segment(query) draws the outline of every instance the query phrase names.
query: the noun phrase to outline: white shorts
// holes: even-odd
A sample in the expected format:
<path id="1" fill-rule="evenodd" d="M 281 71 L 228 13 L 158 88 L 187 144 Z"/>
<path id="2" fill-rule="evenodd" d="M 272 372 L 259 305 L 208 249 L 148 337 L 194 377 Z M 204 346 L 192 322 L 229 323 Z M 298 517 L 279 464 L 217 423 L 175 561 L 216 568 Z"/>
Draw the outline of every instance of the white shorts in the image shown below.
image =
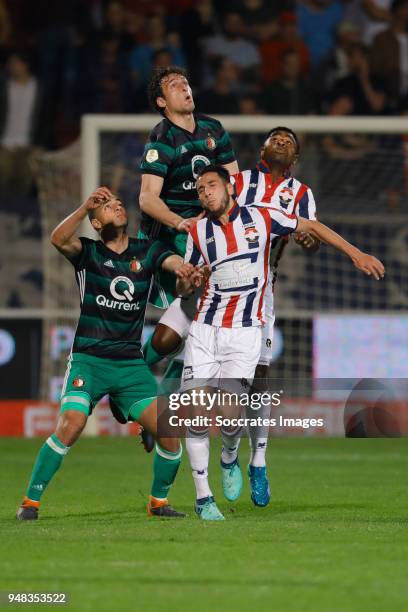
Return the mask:
<path id="1" fill-rule="evenodd" d="M 182 339 L 186 339 L 188 335 L 190 327 L 197 309 L 197 296 L 194 294 L 187 298 L 176 298 L 167 309 L 159 320 L 159 323 L 163 324 L 174 330 Z"/>
<path id="2" fill-rule="evenodd" d="M 185 348 L 185 355 L 182 379 L 182 389 L 191 389 L 196 387 L 211 386 L 226 388 L 238 392 L 237 385 L 241 387 L 243 391 L 247 391 L 252 382 L 260 356 L 262 331 L 260 327 L 228 328 L 216 327 L 194 321 L 191 325 Z"/>
<path id="3" fill-rule="evenodd" d="M 197 309 L 197 300 L 201 292 L 194 294 L 188 298 L 176 298 L 160 318 L 159 323 L 163 324 L 172 329 L 184 340 L 188 337 L 190 327 Z M 270 275 L 264 298 L 265 302 L 265 324 L 262 328 L 262 337 L 261 350 L 259 364 L 269 366 L 272 361 L 272 353 L 273 331 L 275 320 L 271 275 Z M 179 353 L 178 358 L 182 358 Z"/>
<path id="4" fill-rule="evenodd" d="M 270 274 L 264 297 L 265 303 L 265 324 L 262 328 L 262 343 L 259 364 L 269 366 L 272 362 L 273 331 L 275 320 L 272 278 L 272 274 Z"/>

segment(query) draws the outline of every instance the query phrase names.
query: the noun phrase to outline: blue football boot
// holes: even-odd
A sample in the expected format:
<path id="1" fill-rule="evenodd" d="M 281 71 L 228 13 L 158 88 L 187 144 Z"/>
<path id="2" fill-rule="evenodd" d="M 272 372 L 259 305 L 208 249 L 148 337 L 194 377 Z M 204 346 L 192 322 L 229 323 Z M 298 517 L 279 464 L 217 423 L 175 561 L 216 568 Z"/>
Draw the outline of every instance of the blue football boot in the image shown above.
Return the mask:
<path id="1" fill-rule="evenodd" d="M 243 485 L 243 479 L 238 459 L 238 458 L 231 463 L 226 464 L 222 460 L 220 461 L 222 472 L 222 487 L 225 498 L 229 501 L 234 501 L 238 499 L 241 493 Z"/>
<path id="2" fill-rule="evenodd" d="M 257 467 L 250 465 L 248 467 L 248 475 L 250 479 L 251 495 L 251 499 L 256 506 L 263 507 L 268 506 L 271 496 L 270 489 L 265 466 Z"/>

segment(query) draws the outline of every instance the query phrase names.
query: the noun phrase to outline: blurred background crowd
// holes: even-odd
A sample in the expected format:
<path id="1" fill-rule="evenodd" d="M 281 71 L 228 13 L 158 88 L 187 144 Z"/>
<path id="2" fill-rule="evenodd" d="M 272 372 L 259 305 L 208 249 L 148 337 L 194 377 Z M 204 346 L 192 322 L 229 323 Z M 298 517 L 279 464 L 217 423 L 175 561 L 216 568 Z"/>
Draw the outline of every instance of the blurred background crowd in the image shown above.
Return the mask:
<path id="1" fill-rule="evenodd" d="M 0 127 L 1 147 L 39 145 L 48 148 L 60 148 L 78 137 L 80 116 L 84 113 L 131 113 L 148 111 L 146 86 L 152 68 L 175 63 L 188 69 L 199 110 L 205 113 L 370 115 L 397 114 L 408 109 L 408 0 L 163 0 L 62 0 L 0 0 Z M 19 163 L 25 163 L 20 150 Z"/>
<path id="2" fill-rule="evenodd" d="M 154 0 L 0 0 L 0 277 L 4 291 L 0 305 L 16 307 L 41 304 L 42 275 L 40 242 L 42 230 L 37 188 L 34 183 L 32 157 L 36 151 L 58 151 L 79 140 L 81 116 L 85 113 L 149 113 L 146 88 L 152 68 L 174 64 L 187 68 L 198 111 L 207 114 L 377 116 L 408 114 L 408 0 Z M 297 170 L 329 211 L 357 208 L 371 212 L 375 200 L 389 212 L 404 212 L 408 198 L 408 136 L 375 137 L 328 134 L 317 140 L 309 139 L 301 167 Z M 104 142 L 102 166 L 110 171 L 100 177 L 124 198 L 130 208 L 137 208 L 138 178 L 135 173 L 143 151 L 145 135 L 107 136 Z M 253 166 L 261 135 L 233 136 L 241 168 Z M 10 263 L 10 243 L 17 255 Z M 16 266 L 15 274 L 10 274 L 11 266 Z"/>

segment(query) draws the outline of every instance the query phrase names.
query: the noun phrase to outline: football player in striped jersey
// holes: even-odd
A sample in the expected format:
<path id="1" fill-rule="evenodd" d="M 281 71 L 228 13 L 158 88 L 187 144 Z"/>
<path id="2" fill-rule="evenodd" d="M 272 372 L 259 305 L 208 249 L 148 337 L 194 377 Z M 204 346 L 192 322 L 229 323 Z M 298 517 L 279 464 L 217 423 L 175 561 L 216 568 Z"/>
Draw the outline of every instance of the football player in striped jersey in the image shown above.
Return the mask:
<path id="1" fill-rule="evenodd" d="M 188 235 L 185 262 L 197 266 L 207 266 L 209 273 L 195 318 L 191 326 L 186 344 L 182 388 L 187 391 L 221 387 L 224 392 L 247 393 L 260 358 L 262 329 L 265 319 L 264 297 L 269 277 L 269 263 L 271 244 L 276 237 L 295 233 L 299 235 L 307 234 L 334 247 L 349 256 L 356 268 L 378 280 L 384 276 L 384 265 L 374 257 L 361 251 L 322 223 L 297 216 L 269 206 L 241 206 L 233 197 L 234 189 L 227 170 L 221 166 L 208 165 L 201 170 L 197 182 L 198 196 L 208 216 L 199 220 Z M 196 489 L 195 513 L 203 520 L 223 520 L 223 516 L 216 504 L 208 480 L 209 447 L 208 431 L 203 427 L 189 428 L 186 443 Z M 221 426 L 223 445 L 221 461 L 223 472 L 224 495 L 231 501 L 237 499 L 242 489 L 242 478 L 237 455 L 241 427 L 232 428 Z"/>
<path id="2" fill-rule="evenodd" d="M 299 141 L 295 132 L 288 127 L 276 126 L 269 131 L 260 150 L 259 161 L 254 168 L 242 171 L 232 178 L 238 203 L 244 206 L 249 206 L 255 202 L 260 206 L 273 206 L 307 219 L 316 219 L 316 205 L 312 190 L 293 176 L 292 171 L 298 160 L 300 153 Z M 265 324 L 262 329 L 262 344 L 260 359 L 256 369 L 254 385 L 257 391 L 266 390 L 267 386 L 266 378 L 268 368 L 271 364 L 273 351 L 273 336 L 275 317 L 273 295 L 273 291 L 278 272 L 278 266 L 289 240 L 289 236 L 278 236 L 271 243 L 270 265 L 271 271 L 265 293 Z M 251 451 L 249 467 L 252 500 L 256 506 L 266 506 L 270 499 L 270 492 L 266 469 L 265 458 L 268 440 L 267 431 L 262 425 L 249 428 Z M 321 243 L 308 233 L 294 234 L 294 241 L 310 253 L 316 251 Z M 263 406 L 260 412 L 265 417 L 269 416 L 270 410 L 269 406 Z"/>

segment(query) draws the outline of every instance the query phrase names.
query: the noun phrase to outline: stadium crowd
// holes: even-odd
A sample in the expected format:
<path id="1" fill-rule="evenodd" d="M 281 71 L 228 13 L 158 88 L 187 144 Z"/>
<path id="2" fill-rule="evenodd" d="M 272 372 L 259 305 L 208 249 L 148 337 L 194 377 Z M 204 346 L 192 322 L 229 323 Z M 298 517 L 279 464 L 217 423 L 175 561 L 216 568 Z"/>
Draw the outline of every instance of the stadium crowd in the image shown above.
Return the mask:
<path id="1" fill-rule="evenodd" d="M 54 0 L 0 0 L 0 218 L 7 239 L 0 241 L 0 258 L 9 254 L 8 239 L 12 226 L 26 258 L 15 274 L 5 274 L 4 283 L 14 277 L 34 290 L 33 296 L 21 299 L 22 287 L 5 286 L 3 305 L 17 306 L 40 303 L 42 282 L 38 244 L 41 234 L 39 206 L 30 158 L 33 150 L 58 150 L 78 140 L 81 116 L 85 113 L 149 113 L 146 86 L 153 68 L 174 64 L 187 68 L 198 112 L 210 114 L 332 115 L 408 115 L 408 0 L 179 0 L 65 0 L 59 3 Z M 317 194 L 331 210 L 342 210 L 347 197 L 350 204 L 363 193 L 368 209 L 375 196 L 390 210 L 400 212 L 408 194 L 408 137 L 375 137 L 328 134 L 316 144 L 311 139 L 307 144 L 312 154 L 305 156 L 300 174 L 314 185 Z M 118 142 L 113 136 L 104 148 L 115 161 L 102 159 L 102 165 L 114 170 L 102 180 L 128 202 L 137 202 L 138 183 L 133 176 L 143 151 L 144 139 L 124 137 Z M 232 137 L 241 167 L 250 167 L 259 144 L 257 135 Z"/>
<path id="2" fill-rule="evenodd" d="M 19 0 L 0 0 L 0 63 L 1 75 L 0 106 L 2 150 L 13 145 L 13 139 L 20 139 L 19 144 L 57 148 L 73 140 L 78 135 L 80 115 L 84 113 L 130 113 L 147 111 L 146 84 L 152 69 L 163 65 L 176 64 L 188 68 L 198 108 L 204 113 L 374 115 L 401 113 L 408 105 L 408 0 L 285 0 L 272 2 L 268 0 L 159 0 L 153 3 L 146 0 L 66 0 L 62 2 L 39 0 L 35 3 Z M 11 91 L 15 102 L 25 99 L 17 108 L 24 121 L 24 133 L 14 134 L 9 105 Z M 0 167 L 5 163 L 1 155 Z"/>

